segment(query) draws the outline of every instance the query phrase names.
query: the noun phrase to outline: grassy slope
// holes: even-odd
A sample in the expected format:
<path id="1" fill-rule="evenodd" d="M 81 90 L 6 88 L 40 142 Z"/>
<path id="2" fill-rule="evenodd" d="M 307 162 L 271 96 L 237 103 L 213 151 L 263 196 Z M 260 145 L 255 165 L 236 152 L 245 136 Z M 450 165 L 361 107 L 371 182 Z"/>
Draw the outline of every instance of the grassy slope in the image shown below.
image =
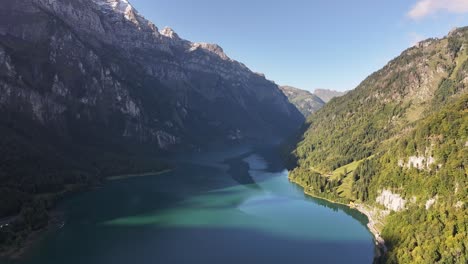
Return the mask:
<path id="1" fill-rule="evenodd" d="M 356 169 L 364 160 L 363 158 L 363 160 L 355 161 L 349 164 L 343 166 L 337 169 L 333 172 L 333 179 L 338 179 L 341 175 L 345 175 L 344 180 L 343 178 L 342 183 L 337 189 L 339 196 L 350 200 L 353 200 L 352 188 L 353 184 L 353 174 Z"/>

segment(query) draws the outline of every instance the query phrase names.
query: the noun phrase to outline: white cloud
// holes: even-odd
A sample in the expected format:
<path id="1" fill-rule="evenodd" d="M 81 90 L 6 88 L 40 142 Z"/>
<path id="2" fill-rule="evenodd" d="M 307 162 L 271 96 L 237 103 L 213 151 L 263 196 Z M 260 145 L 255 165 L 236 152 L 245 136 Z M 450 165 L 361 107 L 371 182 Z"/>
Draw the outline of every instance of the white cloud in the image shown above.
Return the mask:
<path id="1" fill-rule="evenodd" d="M 440 11 L 445 11 L 451 13 L 456 13 L 460 14 L 464 13 L 468 13 L 468 0 L 419 0 L 413 8 L 409 11 L 408 16 L 412 19 L 417 20 L 436 13 Z"/>

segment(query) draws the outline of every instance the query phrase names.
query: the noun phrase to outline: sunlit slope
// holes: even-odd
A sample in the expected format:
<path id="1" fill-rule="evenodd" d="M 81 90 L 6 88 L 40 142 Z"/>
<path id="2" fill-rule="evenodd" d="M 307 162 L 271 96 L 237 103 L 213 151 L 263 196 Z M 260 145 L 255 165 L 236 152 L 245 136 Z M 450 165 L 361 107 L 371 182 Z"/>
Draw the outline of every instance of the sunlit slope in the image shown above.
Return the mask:
<path id="1" fill-rule="evenodd" d="M 468 190 L 467 177 L 468 149 L 468 27 L 454 30 L 444 39 L 429 39 L 407 50 L 365 80 L 354 90 L 342 97 L 335 98 L 316 113 L 310 116 L 304 129 L 304 133 L 291 152 L 291 168 L 295 168 L 289 177 L 309 189 L 315 195 L 343 202 L 353 201 L 368 204 L 387 215 L 382 233 L 390 249 L 384 260 L 403 263 L 415 262 L 430 263 L 443 260 L 449 263 L 465 263 L 467 258 L 466 229 L 468 219 L 466 207 Z M 429 233 L 426 225 L 434 226 Z"/>

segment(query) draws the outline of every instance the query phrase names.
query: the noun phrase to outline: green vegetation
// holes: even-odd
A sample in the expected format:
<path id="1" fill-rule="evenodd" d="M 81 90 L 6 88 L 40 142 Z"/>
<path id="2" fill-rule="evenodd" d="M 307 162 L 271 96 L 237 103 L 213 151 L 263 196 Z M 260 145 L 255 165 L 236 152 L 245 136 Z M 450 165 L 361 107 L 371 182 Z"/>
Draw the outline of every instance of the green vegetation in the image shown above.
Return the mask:
<path id="1" fill-rule="evenodd" d="M 382 235 L 391 249 L 382 261 L 390 263 L 466 263 L 468 256 L 468 240 L 467 235 L 468 219 L 467 200 L 468 194 L 468 150 L 465 145 L 468 138 L 468 95 L 464 95 L 461 99 L 420 122 L 410 134 L 398 140 L 394 146 L 382 155 L 375 167 L 377 171 L 367 184 L 362 184 L 369 192 L 369 198 L 364 200 L 369 203 L 375 200 L 376 192 L 383 186 L 397 190 L 409 200 L 416 199 L 405 211 L 391 214 L 386 220 L 386 224 L 382 230 Z M 432 154 L 436 161 L 429 169 L 419 170 L 415 168 L 395 168 L 398 162 L 397 158 L 413 154 L 423 149 L 431 149 Z M 426 209 L 425 202 L 436 197 L 435 205 Z"/>
<path id="2" fill-rule="evenodd" d="M 50 219 L 49 213 L 57 201 L 67 193 L 76 191 L 101 184 L 107 176 L 165 170 L 167 166 L 160 161 L 157 155 L 146 150 L 141 155 L 136 155 L 135 144 L 130 147 L 125 147 L 124 143 L 95 146 L 68 142 L 46 130 L 33 126 L 29 123 L 23 123 L 17 118 L 16 122 L 6 126 L 0 125 L 0 180 L 0 195 L 1 199 L 0 208 L 0 219 L 9 218 L 8 225 L 0 229 L 0 253 L 15 248 L 20 248 L 30 234 L 47 226 Z"/>
<path id="3" fill-rule="evenodd" d="M 304 117 L 308 117 L 311 114 L 322 108 L 325 102 L 317 96 L 307 91 L 292 87 L 288 86 L 279 86 L 280 90 L 285 94 L 290 102 L 302 113 Z"/>
<path id="4" fill-rule="evenodd" d="M 468 93 L 468 52 L 468 28 L 461 28 L 442 40 L 429 40 L 419 47 L 410 48 L 379 71 L 373 74 L 347 95 L 333 100 L 322 109 L 309 117 L 303 136 L 291 152 L 290 167 L 294 168 L 290 175 L 291 180 L 303 186 L 306 193 L 342 203 L 356 202 L 365 204 L 382 211 L 387 210 L 391 213 L 383 220 L 384 226 L 379 228 L 389 250 L 379 261 L 386 263 L 466 263 L 468 258 Z M 377 198 L 384 189 L 401 196 L 406 202 L 405 210 L 394 212 L 377 202 Z M 425 67 L 420 65 L 432 65 L 435 67 Z"/>
<path id="5" fill-rule="evenodd" d="M 427 210 L 423 207 L 413 207 L 408 210 L 401 213 L 389 215 L 381 236 L 385 237 L 387 245 L 392 249 L 381 262 L 396 263 L 468 263 L 467 249 L 468 243 L 468 225 L 466 209 L 452 210 L 447 210 L 440 207 L 431 210 Z"/>

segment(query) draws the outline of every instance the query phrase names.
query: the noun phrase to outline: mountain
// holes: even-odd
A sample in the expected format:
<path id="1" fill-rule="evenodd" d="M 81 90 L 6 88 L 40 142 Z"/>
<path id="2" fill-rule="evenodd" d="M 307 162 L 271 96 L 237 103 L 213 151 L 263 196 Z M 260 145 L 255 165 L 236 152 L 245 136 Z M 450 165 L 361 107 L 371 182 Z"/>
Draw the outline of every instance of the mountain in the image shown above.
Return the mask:
<path id="1" fill-rule="evenodd" d="M 100 132 L 105 131 L 105 138 L 128 139 L 143 143 L 153 143 L 160 148 L 168 148 L 173 145 L 188 144 L 200 145 L 218 139 L 225 139 L 239 132 L 242 137 L 264 138 L 288 135 L 301 124 L 302 118 L 274 83 L 251 71 L 244 65 L 228 57 L 219 46 L 213 44 L 195 43 L 182 39 L 169 27 L 161 30 L 141 16 L 126 0 L 68 0 L 60 1 L 38 0 L 7 0 L 1 6 L 2 18 L 0 32 L 1 52 L 5 68 L 2 72 L 3 89 L 1 101 L 5 112 L 21 109 L 20 113 L 43 127 L 56 127 L 61 134 L 68 136 L 74 132 L 73 126 L 79 126 L 88 139 L 96 136 L 88 128 L 93 127 Z M 205 134 L 210 131 L 210 138 Z"/>
<path id="2" fill-rule="evenodd" d="M 378 241 L 384 240 L 388 251 L 379 261 L 389 263 L 466 263 L 468 259 L 468 208 L 468 27 L 454 30 L 442 39 L 428 39 L 405 51 L 382 69 L 372 74 L 354 90 L 331 101 L 320 110 L 309 117 L 301 136 L 291 152 L 290 167 L 294 169 L 290 175 L 291 180 L 303 186 L 307 194 L 345 203 L 351 202 L 371 219 L 369 226 L 377 236 Z"/>
<path id="3" fill-rule="evenodd" d="M 341 92 L 333 90 L 325 89 L 316 89 L 314 92 L 314 94 L 324 101 L 325 103 L 329 102 L 333 98 L 342 96 L 347 93 L 345 92 Z"/>
<path id="4" fill-rule="evenodd" d="M 280 86 L 281 91 L 286 95 L 291 103 L 295 105 L 300 112 L 306 117 L 313 113 L 322 108 L 325 103 L 323 100 L 308 91 L 289 86 Z"/>
<path id="5" fill-rule="evenodd" d="M 291 104 L 277 86 L 262 75 L 253 72 L 244 65 L 228 57 L 218 45 L 192 42 L 182 39 L 170 27 L 160 30 L 137 12 L 127 0 L 4 0 L 0 6 L 0 150 L 2 154 L 0 158 L 0 217 L 20 214 L 21 224 L 18 230 L 34 230 L 46 220 L 44 209 L 52 206 L 49 194 L 77 188 L 98 182 L 107 175 L 158 170 L 165 167 L 156 156 L 178 149 L 198 149 L 214 142 L 227 143 L 246 139 L 276 140 L 289 136 L 300 127 L 304 119 L 300 112 Z"/>

